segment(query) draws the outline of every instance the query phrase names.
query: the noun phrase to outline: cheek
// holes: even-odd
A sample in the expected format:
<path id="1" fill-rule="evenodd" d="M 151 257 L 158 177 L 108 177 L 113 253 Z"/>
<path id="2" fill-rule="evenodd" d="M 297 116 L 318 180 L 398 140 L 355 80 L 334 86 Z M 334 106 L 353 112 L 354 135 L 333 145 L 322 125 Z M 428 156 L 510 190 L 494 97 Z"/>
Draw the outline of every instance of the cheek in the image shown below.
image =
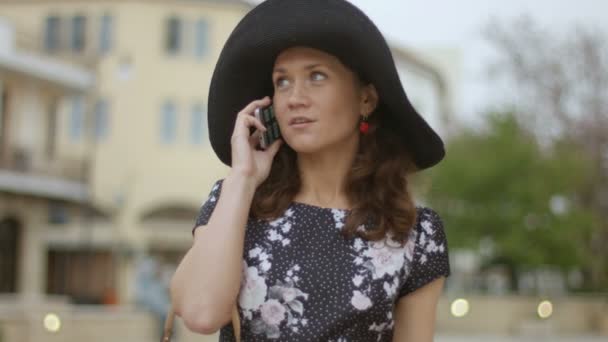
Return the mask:
<path id="1" fill-rule="evenodd" d="M 344 128 L 344 129 L 349 128 L 357 123 L 359 119 L 359 110 L 356 104 L 357 104 L 354 98 L 349 94 L 334 94 L 333 96 L 328 98 L 325 102 L 325 109 L 328 121 L 338 124 Z"/>
<path id="2" fill-rule="evenodd" d="M 286 101 L 283 101 L 280 96 L 273 96 L 272 101 L 272 105 L 274 109 L 275 115 L 280 126 L 282 127 L 286 127 L 288 123 L 286 118 L 285 117 L 285 113 L 287 113 L 287 105 Z"/>

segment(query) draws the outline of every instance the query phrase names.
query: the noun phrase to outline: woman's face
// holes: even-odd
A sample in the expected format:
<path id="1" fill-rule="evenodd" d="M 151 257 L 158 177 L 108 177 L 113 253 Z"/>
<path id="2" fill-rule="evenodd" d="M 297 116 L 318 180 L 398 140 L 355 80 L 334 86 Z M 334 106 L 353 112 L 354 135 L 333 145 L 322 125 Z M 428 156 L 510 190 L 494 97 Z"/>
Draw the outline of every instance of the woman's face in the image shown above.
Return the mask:
<path id="1" fill-rule="evenodd" d="M 372 85 L 364 86 L 360 83 L 356 75 L 334 56 L 316 49 L 304 47 L 294 47 L 283 51 L 276 59 L 272 76 L 274 88 L 273 104 L 284 141 L 298 153 L 313 153 L 329 147 L 337 147 L 341 145 L 358 142 L 358 124 L 362 115 L 369 115 L 377 104 L 377 93 Z"/>

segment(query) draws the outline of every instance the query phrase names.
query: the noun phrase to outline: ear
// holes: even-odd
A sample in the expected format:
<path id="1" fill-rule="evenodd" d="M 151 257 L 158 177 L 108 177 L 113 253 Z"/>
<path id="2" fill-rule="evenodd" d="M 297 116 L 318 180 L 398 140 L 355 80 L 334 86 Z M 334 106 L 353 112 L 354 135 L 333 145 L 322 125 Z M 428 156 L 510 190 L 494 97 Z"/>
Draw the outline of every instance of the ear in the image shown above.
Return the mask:
<path id="1" fill-rule="evenodd" d="M 376 89 L 374 85 L 370 83 L 370 84 L 363 86 L 361 94 L 361 100 L 360 105 L 361 111 L 361 115 L 367 116 L 371 114 L 376 108 L 378 104 L 378 95 Z"/>

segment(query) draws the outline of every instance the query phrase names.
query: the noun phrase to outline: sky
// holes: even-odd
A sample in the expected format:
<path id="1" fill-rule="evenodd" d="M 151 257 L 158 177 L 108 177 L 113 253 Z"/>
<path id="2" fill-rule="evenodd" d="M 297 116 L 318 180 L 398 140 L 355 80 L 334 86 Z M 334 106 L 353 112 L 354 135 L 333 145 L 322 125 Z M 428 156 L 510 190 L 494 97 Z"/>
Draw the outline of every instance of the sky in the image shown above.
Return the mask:
<path id="1" fill-rule="evenodd" d="M 409 48 L 455 48 L 460 50 L 461 59 L 460 70 L 461 78 L 456 91 L 458 98 L 455 109 L 456 115 L 464 121 L 473 122 L 479 118 L 479 113 L 496 102 L 496 92 L 492 93 L 492 86 L 485 75 L 484 71 L 490 60 L 493 51 L 489 44 L 483 40 L 480 30 L 492 20 L 499 20 L 506 23 L 523 15 L 528 15 L 544 29 L 560 34 L 577 25 L 589 26 L 599 29 L 608 36 L 608 0 L 380 0 L 349 0 L 364 11 L 377 25 L 389 41 Z"/>

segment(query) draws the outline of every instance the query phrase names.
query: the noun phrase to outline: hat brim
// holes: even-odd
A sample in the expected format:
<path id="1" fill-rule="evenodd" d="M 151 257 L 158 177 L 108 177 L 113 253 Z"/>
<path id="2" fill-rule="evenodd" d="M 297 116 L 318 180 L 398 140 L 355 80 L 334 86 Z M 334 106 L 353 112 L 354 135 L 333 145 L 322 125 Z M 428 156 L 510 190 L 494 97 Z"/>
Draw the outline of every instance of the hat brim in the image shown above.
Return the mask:
<path id="1" fill-rule="evenodd" d="M 411 104 L 403 88 L 389 47 L 379 30 L 364 13 L 348 2 L 341 0 L 326 1 L 302 0 L 267 0 L 252 10 L 241 20 L 228 39 L 220 55 L 211 80 L 208 103 L 208 127 L 211 144 L 219 159 L 226 165 L 231 166 L 231 150 L 230 139 L 233 131 L 237 113 L 253 100 L 272 95 L 273 91 L 271 75 L 275 60 L 281 51 L 293 46 L 305 46 L 319 49 L 335 56 L 364 79 L 375 86 L 379 95 L 379 113 L 385 116 L 386 122 L 400 133 L 419 170 L 431 167 L 443 159 L 445 153 L 443 141 Z"/>

